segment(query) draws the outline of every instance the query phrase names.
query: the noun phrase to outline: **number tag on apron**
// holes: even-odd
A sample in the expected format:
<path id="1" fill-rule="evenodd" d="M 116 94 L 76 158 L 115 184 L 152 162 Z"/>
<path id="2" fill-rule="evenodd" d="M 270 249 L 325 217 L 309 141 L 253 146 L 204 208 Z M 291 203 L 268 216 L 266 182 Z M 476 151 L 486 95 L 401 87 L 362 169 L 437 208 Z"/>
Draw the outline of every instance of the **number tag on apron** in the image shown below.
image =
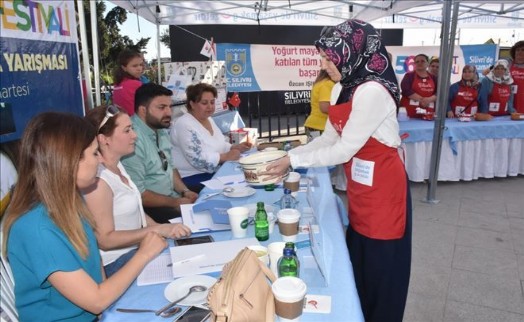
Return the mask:
<path id="1" fill-rule="evenodd" d="M 419 106 L 419 101 L 411 99 L 410 98 L 409 105 L 414 106 Z"/>
<path id="2" fill-rule="evenodd" d="M 458 115 L 463 114 L 466 108 L 467 107 L 461 106 L 456 106 L 455 110 L 455 114 Z"/>
<path id="3" fill-rule="evenodd" d="M 497 103 L 493 102 L 489 104 L 489 111 L 496 112 L 498 112 L 500 107 L 500 103 Z"/>
<path id="4" fill-rule="evenodd" d="M 512 93 L 516 95 L 518 90 L 518 85 L 515 84 L 511 86 Z"/>
<path id="5" fill-rule="evenodd" d="M 369 186 L 373 186 L 373 177 L 375 162 L 363 160 L 358 158 L 354 157 L 352 161 L 351 172 L 351 179 L 356 182 Z"/>

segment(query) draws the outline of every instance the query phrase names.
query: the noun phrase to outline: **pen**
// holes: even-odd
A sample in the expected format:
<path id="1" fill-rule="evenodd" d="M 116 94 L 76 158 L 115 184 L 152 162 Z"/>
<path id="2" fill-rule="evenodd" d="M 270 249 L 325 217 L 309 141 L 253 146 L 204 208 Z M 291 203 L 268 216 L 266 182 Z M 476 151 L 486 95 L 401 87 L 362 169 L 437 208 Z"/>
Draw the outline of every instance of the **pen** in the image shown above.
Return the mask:
<path id="1" fill-rule="evenodd" d="M 203 258 L 206 256 L 203 254 L 199 254 L 201 255 L 198 255 L 191 257 L 178 261 L 171 263 L 167 265 L 169 267 L 175 265 L 183 264 L 186 263 Z"/>

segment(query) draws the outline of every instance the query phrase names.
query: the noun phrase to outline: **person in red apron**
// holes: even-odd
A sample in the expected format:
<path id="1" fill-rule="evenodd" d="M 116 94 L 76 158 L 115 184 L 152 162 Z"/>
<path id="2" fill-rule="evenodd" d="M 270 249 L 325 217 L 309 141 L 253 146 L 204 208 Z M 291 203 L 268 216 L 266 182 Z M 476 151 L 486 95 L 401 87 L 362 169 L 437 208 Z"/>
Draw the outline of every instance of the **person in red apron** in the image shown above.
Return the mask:
<path id="1" fill-rule="evenodd" d="M 482 79 L 479 95 L 479 111 L 482 113 L 488 113 L 493 116 L 501 116 L 516 112 L 513 106 L 513 94 L 511 90 L 511 86 L 513 80 L 509 72 L 508 62 L 502 59 L 495 62 L 493 69 Z"/>
<path id="2" fill-rule="evenodd" d="M 462 72 L 462 80 L 451 85 L 449 91 L 449 101 L 447 111 L 447 117 L 450 118 L 458 117 L 464 115 L 468 115 L 472 116 L 477 113 L 479 90 L 480 85 L 478 81 L 478 75 L 476 67 L 472 65 L 465 65 Z"/>
<path id="3" fill-rule="evenodd" d="M 412 71 L 405 74 L 401 82 L 402 97 L 400 101 L 400 106 L 405 107 L 410 118 L 423 118 L 424 113 L 434 113 L 437 89 L 437 80 L 436 76 L 429 73 L 427 69 L 428 65 L 428 57 L 424 54 L 418 54 L 414 59 L 415 65 L 415 69 Z"/>
<path id="4" fill-rule="evenodd" d="M 524 113 L 524 41 L 521 40 L 514 44 L 510 49 L 510 53 L 512 60 L 510 68 L 510 73 L 514 81 L 512 85 L 512 92 L 514 96 L 514 107 L 517 113 Z"/>
<path id="5" fill-rule="evenodd" d="M 315 44 L 321 55 L 322 66 L 336 83 L 332 95 L 332 104 L 329 108 L 328 119 L 323 134 L 306 145 L 290 150 L 288 156 L 269 164 L 264 173 L 273 177 L 284 175 L 289 167 L 310 167 L 343 164 L 346 173 L 349 214 L 349 225 L 346 240 L 365 321 L 402 321 L 408 291 L 411 260 L 411 200 L 407 175 L 397 150 L 400 144 L 399 129 L 396 117 L 400 93 L 396 77 L 386 50 L 377 31 L 369 24 L 359 20 L 349 20 L 336 26 L 325 29 Z"/>

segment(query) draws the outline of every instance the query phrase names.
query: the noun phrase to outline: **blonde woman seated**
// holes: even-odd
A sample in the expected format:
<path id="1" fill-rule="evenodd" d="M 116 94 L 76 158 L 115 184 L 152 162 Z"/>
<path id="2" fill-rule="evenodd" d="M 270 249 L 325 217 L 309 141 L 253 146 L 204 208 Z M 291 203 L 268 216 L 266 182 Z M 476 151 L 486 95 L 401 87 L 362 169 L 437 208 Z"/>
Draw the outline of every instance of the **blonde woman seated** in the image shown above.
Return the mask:
<path id="1" fill-rule="evenodd" d="M 173 145 L 173 161 L 180 174 L 185 185 L 192 191 L 198 192 L 203 188 L 202 181 L 209 180 L 217 170 L 220 165 L 226 161 L 238 160 L 241 153 L 250 149 L 251 143 L 243 143 L 236 145 L 231 145 L 211 117 L 215 111 L 215 100 L 217 96 L 217 89 L 210 84 L 201 83 L 189 86 L 186 90 L 188 112 L 176 120 L 171 129 L 171 134 Z"/>
<path id="2" fill-rule="evenodd" d="M 15 288 L 15 302 L 20 321 L 98 321 L 97 316 L 121 296 L 150 260 L 156 257 L 168 244 L 158 233 L 150 232 L 142 238 L 138 251 L 121 270 L 108 279 L 104 278 L 98 249 L 93 229 L 94 221 L 82 198 L 81 192 L 94 184 L 99 162 L 96 129 L 81 117 L 71 114 L 47 112 L 34 117 L 26 127 L 20 146 L 19 163 L 19 178 L 8 209 L 3 219 L 3 236 L 8 241 L 3 246 L 13 273 Z"/>
<path id="3" fill-rule="evenodd" d="M 85 194 L 86 203 L 94 218 L 96 225 L 95 231 L 107 277 L 111 276 L 129 260 L 136 251 L 136 247 L 149 231 L 154 231 L 166 238 L 178 238 L 190 235 L 190 229 L 182 224 L 159 224 L 143 212 L 141 194 L 121 163 L 120 158 L 134 151 L 137 135 L 133 130 L 130 118 L 124 110 L 112 105 L 107 107 L 101 106 L 89 111 L 86 117 L 98 130 L 97 138 L 99 147 L 101 161 L 98 170 L 96 182 L 93 188 Z"/>

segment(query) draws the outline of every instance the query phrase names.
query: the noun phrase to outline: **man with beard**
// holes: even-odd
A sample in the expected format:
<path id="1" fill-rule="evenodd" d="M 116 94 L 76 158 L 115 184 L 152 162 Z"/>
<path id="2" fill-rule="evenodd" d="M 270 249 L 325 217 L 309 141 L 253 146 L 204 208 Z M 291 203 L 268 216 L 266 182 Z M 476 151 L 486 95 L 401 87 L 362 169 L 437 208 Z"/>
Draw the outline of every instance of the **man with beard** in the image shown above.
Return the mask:
<path id="1" fill-rule="evenodd" d="M 189 190 L 182 181 L 178 170 L 172 164 L 170 137 L 166 130 L 170 127 L 172 113 L 171 106 L 172 91 L 160 85 L 149 83 L 138 88 L 135 94 L 135 114 L 132 118 L 133 129 L 137 134 L 134 153 L 122 158 L 123 165 L 140 192 L 145 212 L 158 223 L 167 223 L 169 219 L 180 216 L 180 205 L 194 202 L 199 195 Z"/>

